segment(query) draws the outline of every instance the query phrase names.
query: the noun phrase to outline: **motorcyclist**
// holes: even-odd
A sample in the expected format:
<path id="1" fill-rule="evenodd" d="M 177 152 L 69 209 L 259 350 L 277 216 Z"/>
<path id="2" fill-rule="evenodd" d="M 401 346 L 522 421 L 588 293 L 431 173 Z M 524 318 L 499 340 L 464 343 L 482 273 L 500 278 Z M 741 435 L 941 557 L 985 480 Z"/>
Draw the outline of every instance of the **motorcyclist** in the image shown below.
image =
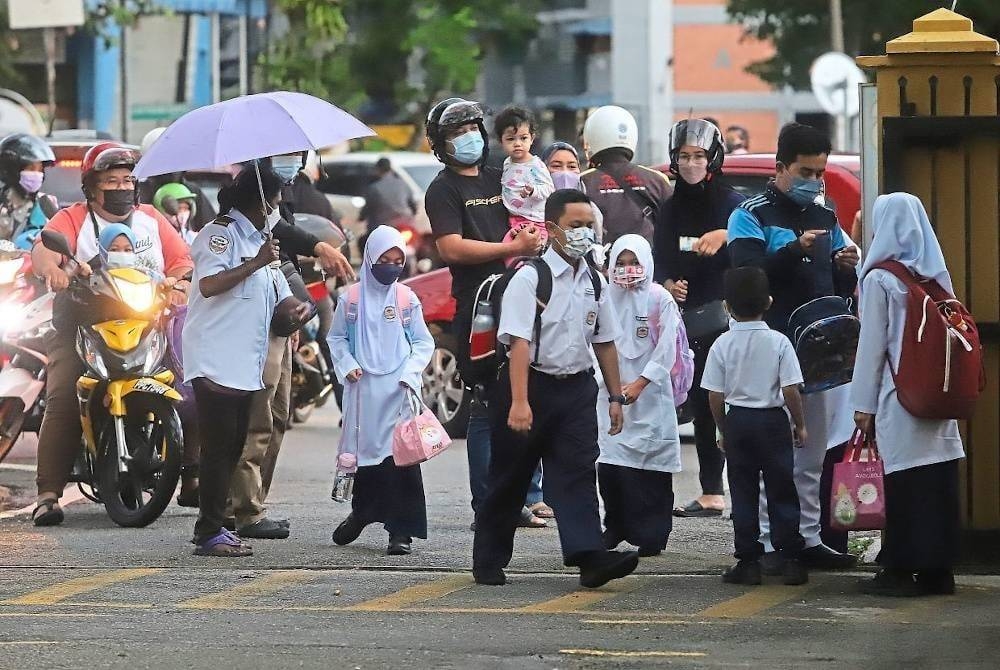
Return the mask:
<path id="1" fill-rule="evenodd" d="M 55 163 L 55 157 L 50 147 L 42 138 L 23 133 L 14 133 L 0 141 L 0 231 L 0 239 L 11 240 L 19 248 L 28 250 L 41 229 L 59 208 L 55 197 L 43 194 L 40 190 L 44 180 L 45 168 Z"/>
<path id="2" fill-rule="evenodd" d="M 672 188 L 664 173 L 632 163 L 638 140 L 638 128 L 633 115 L 623 108 L 611 105 L 598 108 L 586 120 L 583 132 L 584 149 L 592 167 L 579 175 L 583 189 L 600 208 L 604 216 L 605 227 L 603 243 L 612 245 L 620 236 L 630 233 L 640 234 L 653 244 L 655 223 L 666 202 L 672 194 Z"/>
<path id="3" fill-rule="evenodd" d="M 197 202 L 198 196 L 187 185 L 177 182 L 171 182 L 160 187 L 153 196 L 153 206 L 170 221 L 189 246 L 197 234 L 198 230 L 192 228 L 192 221 L 197 218 L 198 208 Z"/>
<path id="4" fill-rule="evenodd" d="M 171 224 L 150 205 L 137 205 L 136 180 L 131 173 L 139 157 L 137 153 L 114 143 L 103 143 L 91 148 L 85 156 L 81 167 L 83 191 L 86 199 L 58 212 L 44 228 L 62 234 L 76 257 L 86 260 L 99 255 L 99 238 L 102 231 L 113 224 L 125 223 L 135 236 L 134 250 L 136 266 L 177 280 L 170 292 L 170 303 L 177 305 L 186 304 L 189 279 L 193 266 L 186 244 Z M 56 329 L 47 336 L 48 365 L 46 408 L 38 438 L 38 503 L 33 515 L 35 526 L 58 525 L 65 516 L 58 503 L 80 448 L 81 433 L 75 385 L 84 368 L 75 349 L 75 333 L 70 329 Z M 34 272 L 45 279 L 52 290 L 62 293 L 70 284 L 70 276 L 62 266 L 63 256 L 36 243 L 32 250 Z M 53 322 L 58 321 L 65 310 L 73 310 L 67 295 L 60 294 L 53 305 Z"/>

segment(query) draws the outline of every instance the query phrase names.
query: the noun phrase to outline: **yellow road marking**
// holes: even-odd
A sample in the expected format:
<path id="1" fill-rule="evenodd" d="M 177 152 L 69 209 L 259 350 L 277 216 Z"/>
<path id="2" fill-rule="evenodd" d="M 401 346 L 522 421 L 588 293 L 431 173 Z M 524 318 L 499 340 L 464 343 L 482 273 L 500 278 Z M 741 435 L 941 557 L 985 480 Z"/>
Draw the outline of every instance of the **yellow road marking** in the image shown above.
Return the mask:
<path id="1" fill-rule="evenodd" d="M 274 572 L 258 577 L 234 587 L 220 592 L 198 597 L 181 602 L 176 607 L 192 609 L 236 609 L 233 601 L 238 601 L 242 599 L 262 597 L 271 595 L 292 585 L 313 580 L 319 575 L 315 571 L 299 570 L 287 570 Z"/>
<path id="2" fill-rule="evenodd" d="M 669 625 L 702 624 L 707 622 L 693 620 L 671 619 L 583 619 L 580 623 L 591 624 L 630 625 Z"/>
<path id="3" fill-rule="evenodd" d="M 749 592 L 708 608 L 696 614 L 695 616 L 715 618 L 747 618 L 758 614 L 778 605 L 801 597 L 817 584 L 810 584 L 798 587 L 771 585 L 753 587 Z"/>
<path id="4" fill-rule="evenodd" d="M 52 605 L 60 603 L 68 598 L 93 591 L 111 585 L 159 573 L 163 569 L 155 568 L 138 568 L 117 570 L 73 579 L 50 586 L 24 595 L 16 598 L 3 601 L 3 605 Z"/>
<path id="5" fill-rule="evenodd" d="M 630 658 L 653 657 L 674 657 L 697 658 L 708 656 L 702 652 L 660 651 L 620 651 L 593 649 L 561 649 L 559 653 L 567 655 L 573 655 L 599 657 L 625 657 Z"/>
<path id="6" fill-rule="evenodd" d="M 474 580 L 468 575 L 456 575 L 408 587 L 385 596 L 369 600 L 343 608 L 349 611 L 398 611 L 412 605 L 443 597 L 472 585 Z"/>
<path id="7" fill-rule="evenodd" d="M 634 578 L 627 578 L 615 582 L 598 590 L 578 590 L 560 597 L 518 608 L 521 612 L 530 613 L 543 613 L 547 614 L 577 612 L 582 611 L 593 605 L 638 588 L 644 581 Z"/>

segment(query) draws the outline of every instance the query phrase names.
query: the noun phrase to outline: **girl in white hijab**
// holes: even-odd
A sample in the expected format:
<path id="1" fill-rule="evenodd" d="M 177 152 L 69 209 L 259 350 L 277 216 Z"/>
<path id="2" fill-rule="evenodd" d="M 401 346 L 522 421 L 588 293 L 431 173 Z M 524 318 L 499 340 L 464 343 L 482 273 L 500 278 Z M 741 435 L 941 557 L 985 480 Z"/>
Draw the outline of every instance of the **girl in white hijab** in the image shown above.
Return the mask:
<path id="1" fill-rule="evenodd" d="M 382 522 L 390 537 L 387 553 L 391 555 L 409 555 L 412 537 L 427 538 L 426 510 L 420 466 L 397 467 L 392 460 L 392 434 L 406 400 L 407 386 L 419 395 L 421 388 L 421 373 L 430 361 L 434 350 L 434 341 L 425 324 L 419 299 L 408 286 L 396 284 L 405 264 L 405 242 L 397 229 L 380 225 L 368 236 L 360 276 L 360 290 L 354 288 L 355 304 L 350 290 L 341 295 L 328 338 L 336 374 L 345 386 L 343 408 L 343 428 L 340 451 L 356 456 L 357 463 L 351 512 L 333 534 L 333 541 L 342 545 L 354 542 L 367 524 Z"/>
<path id="2" fill-rule="evenodd" d="M 609 295 L 622 327 L 616 342 L 623 385 L 622 392 L 627 396 L 624 430 L 611 437 L 607 406 L 608 389 L 598 394 L 599 446 L 598 472 L 600 491 L 605 507 L 605 544 L 611 550 L 624 540 L 639 547 L 640 556 L 656 556 L 665 548 L 672 525 L 672 474 L 681 470 L 680 443 L 670 374 L 675 361 L 677 332 L 680 322 L 679 308 L 668 291 L 653 281 L 653 258 L 649 243 L 640 235 L 625 235 L 617 240 L 611 249 Z"/>
<path id="3" fill-rule="evenodd" d="M 907 596 L 954 593 L 954 581 L 952 569 L 959 540 L 959 496 L 958 461 L 965 455 L 956 421 L 919 419 L 909 414 L 899 403 L 891 370 L 898 366 L 906 316 L 907 287 L 892 274 L 875 266 L 886 260 L 897 260 L 919 277 L 933 280 L 953 295 L 952 281 L 941 250 L 920 199 L 904 192 L 879 196 L 873 208 L 874 239 L 863 264 L 859 267 L 861 332 L 851 392 L 856 425 L 868 435 L 877 436 L 879 451 L 884 461 L 887 520 L 879 562 L 883 570 L 863 587 L 868 593 Z"/>

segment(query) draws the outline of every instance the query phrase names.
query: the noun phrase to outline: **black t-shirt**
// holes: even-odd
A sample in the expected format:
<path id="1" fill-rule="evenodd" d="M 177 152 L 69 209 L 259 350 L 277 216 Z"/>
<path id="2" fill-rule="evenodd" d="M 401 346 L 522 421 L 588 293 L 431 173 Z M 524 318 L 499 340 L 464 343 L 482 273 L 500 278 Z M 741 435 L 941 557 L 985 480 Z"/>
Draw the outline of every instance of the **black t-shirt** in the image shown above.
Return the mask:
<path id="1" fill-rule="evenodd" d="M 435 238 L 456 233 L 466 239 L 497 243 L 501 242 L 509 229 L 508 214 L 503 204 L 501 194 L 501 171 L 491 167 L 483 167 L 478 176 L 463 176 L 448 168 L 442 170 L 427 189 L 425 196 L 425 208 Z M 506 266 L 498 260 L 493 262 L 473 265 L 455 264 L 449 265 L 453 278 L 452 294 L 463 307 L 472 301 L 477 287 L 491 274 L 502 273 Z"/>

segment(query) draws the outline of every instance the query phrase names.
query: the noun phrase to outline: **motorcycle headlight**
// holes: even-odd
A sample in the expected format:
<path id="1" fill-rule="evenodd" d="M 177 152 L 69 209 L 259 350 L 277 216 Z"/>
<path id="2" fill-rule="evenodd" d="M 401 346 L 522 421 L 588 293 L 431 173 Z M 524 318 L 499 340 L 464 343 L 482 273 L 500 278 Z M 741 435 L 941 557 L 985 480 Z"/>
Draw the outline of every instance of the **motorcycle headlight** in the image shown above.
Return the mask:
<path id="1" fill-rule="evenodd" d="M 9 284 L 13 283 L 24 262 L 23 255 L 19 257 L 0 261 L 0 284 Z"/>
<path id="2" fill-rule="evenodd" d="M 159 331 L 152 331 L 147 342 L 148 346 L 144 360 L 142 371 L 143 376 L 152 376 L 160 370 L 162 361 L 166 351 L 166 340 L 164 334 Z"/>
<path id="3" fill-rule="evenodd" d="M 89 370 L 99 378 L 108 378 L 108 369 L 106 364 L 94 341 L 88 335 L 81 331 L 77 336 L 77 352 L 81 360 Z"/>
<path id="4" fill-rule="evenodd" d="M 114 276 L 113 279 L 115 286 L 122 300 L 132 309 L 137 312 L 144 312 L 154 305 L 156 287 L 152 282 L 148 282 L 137 284 L 129 281 L 120 277 Z"/>

